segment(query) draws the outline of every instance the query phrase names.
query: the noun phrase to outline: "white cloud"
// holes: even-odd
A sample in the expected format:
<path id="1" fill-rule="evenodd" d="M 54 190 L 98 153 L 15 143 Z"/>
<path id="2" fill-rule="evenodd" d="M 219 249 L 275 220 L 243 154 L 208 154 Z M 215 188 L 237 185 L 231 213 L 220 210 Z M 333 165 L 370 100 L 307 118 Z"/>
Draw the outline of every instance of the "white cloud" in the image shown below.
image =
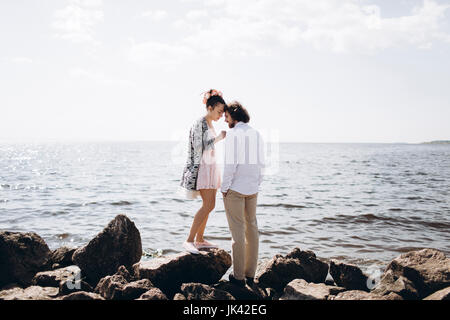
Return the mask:
<path id="1" fill-rule="evenodd" d="M 131 81 L 113 78 L 102 73 L 93 71 L 78 67 L 74 67 L 69 69 L 69 76 L 75 79 L 87 80 L 92 82 L 96 84 L 107 86 L 132 86 L 133 84 Z"/>
<path id="2" fill-rule="evenodd" d="M 140 65 L 151 67 L 160 66 L 166 68 L 170 68 L 184 61 L 184 59 L 191 57 L 195 52 L 190 47 L 181 45 L 161 43 L 154 41 L 150 41 L 137 44 L 133 42 L 129 54 L 129 60 Z"/>
<path id="3" fill-rule="evenodd" d="M 94 27 L 103 21 L 104 15 L 102 5 L 103 5 L 102 0 L 70 0 L 65 8 L 57 10 L 54 15 L 54 21 L 52 25 L 57 31 L 56 36 L 77 43 L 83 43 L 98 44 L 94 37 Z"/>
<path id="4" fill-rule="evenodd" d="M 168 13 L 164 10 L 157 10 L 153 11 L 147 11 L 141 14 L 142 17 L 147 17 L 154 21 L 158 22 L 163 20 L 167 18 L 168 17 Z"/>
<path id="5" fill-rule="evenodd" d="M 155 65 L 160 58 L 165 64 L 178 63 L 193 56 L 255 56 L 268 55 L 278 46 L 292 48 L 304 42 L 319 50 L 324 50 L 339 53 L 373 53 L 393 47 L 411 46 L 421 49 L 429 48 L 439 42 L 450 42 L 450 35 L 445 33 L 442 26 L 448 16 L 450 4 L 440 4 L 433 0 L 424 0 L 419 6 L 411 7 L 410 11 L 401 16 L 389 18 L 384 17 L 379 6 L 358 0 L 229 0 L 225 1 L 197 0 L 196 4 L 203 4 L 203 8 L 189 11 L 182 18 L 171 23 L 177 30 L 179 39 L 175 44 L 154 42 L 132 47 L 132 55 L 140 57 L 131 60 L 147 61 L 151 60 Z"/>

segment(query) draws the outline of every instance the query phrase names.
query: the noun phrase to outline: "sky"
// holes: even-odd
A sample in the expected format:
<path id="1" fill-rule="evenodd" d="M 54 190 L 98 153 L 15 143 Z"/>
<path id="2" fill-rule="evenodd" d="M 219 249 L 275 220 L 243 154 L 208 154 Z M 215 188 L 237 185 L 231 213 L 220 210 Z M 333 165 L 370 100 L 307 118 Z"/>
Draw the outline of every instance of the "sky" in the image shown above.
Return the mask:
<path id="1" fill-rule="evenodd" d="M 173 140 L 186 139 L 192 122 L 206 113 L 201 94 L 212 87 L 221 90 L 227 102 L 237 100 L 248 109 L 251 117 L 250 125 L 264 133 L 268 139 L 283 142 L 324 142 L 418 143 L 425 141 L 450 139 L 450 0 L 168 0 L 163 1 L 113 0 L 1 0 L 0 8 L 0 141 L 59 140 L 75 141 Z M 223 118 L 213 124 L 217 131 L 227 128 Z"/>

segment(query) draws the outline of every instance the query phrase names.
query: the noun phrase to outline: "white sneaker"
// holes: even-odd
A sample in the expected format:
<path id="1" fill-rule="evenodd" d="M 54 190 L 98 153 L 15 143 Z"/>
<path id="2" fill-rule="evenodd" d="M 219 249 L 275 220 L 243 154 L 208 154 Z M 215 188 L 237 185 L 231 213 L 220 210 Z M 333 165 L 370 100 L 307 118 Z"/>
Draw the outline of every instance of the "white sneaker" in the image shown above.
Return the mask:
<path id="1" fill-rule="evenodd" d="M 190 253 L 194 254 L 198 254 L 200 253 L 198 249 L 195 246 L 193 242 L 189 242 L 185 241 L 183 244 L 183 248 Z"/>
<path id="2" fill-rule="evenodd" d="M 196 249 L 197 248 L 199 249 L 204 248 L 218 248 L 218 246 L 217 244 L 204 240 L 206 241 L 200 242 L 195 242 Z"/>

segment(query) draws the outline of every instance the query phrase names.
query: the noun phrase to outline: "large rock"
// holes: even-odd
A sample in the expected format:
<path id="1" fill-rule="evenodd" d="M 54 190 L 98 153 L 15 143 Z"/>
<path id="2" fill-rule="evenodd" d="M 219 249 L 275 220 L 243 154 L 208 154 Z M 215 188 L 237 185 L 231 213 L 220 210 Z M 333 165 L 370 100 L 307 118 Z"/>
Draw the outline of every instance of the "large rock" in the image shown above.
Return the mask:
<path id="1" fill-rule="evenodd" d="M 49 259 L 51 252 L 44 240 L 38 235 L 32 232 L 26 233 L 2 231 L 0 233 L 0 287 L 10 283 L 18 283 L 24 286 L 30 285 L 33 277 L 37 272 L 42 271 L 48 268 Z"/>
<path id="2" fill-rule="evenodd" d="M 276 255 L 257 271 L 256 277 L 260 286 L 264 288 L 272 288 L 278 291 L 282 291 L 289 282 L 295 279 L 303 279 L 309 282 L 321 283 L 325 281 L 328 273 L 328 264 L 317 259 L 315 254 L 311 251 L 302 251 L 296 247 L 293 251 L 284 257 L 280 255 Z"/>
<path id="3" fill-rule="evenodd" d="M 189 283 L 181 285 L 181 290 L 182 294 L 186 297 L 186 300 L 236 300 L 233 296 L 227 292 L 222 290 L 213 288 L 207 285 L 199 283 Z"/>
<path id="4" fill-rule="evenodd" d="M 414 286 L 412 282 L 406 278 L 402 276 L 396 276 L 392 270 L 387 270 L 383 275 L 379 283 L 371 292 L 372 293 L 383 296 L 388 295 L 391 293 L 395 293 L 401 296 L 403 299 L 412 300 L 418 299 L 418 293 Z"/>
<path id="5" fill-rule="evenodd" d="M 80 278 L 80 268 L 75 265 L 50 271 L 45 271 L 39 272 L 34 276 L 32 280 L 32 284 L 35 285 L 45 287 L 59 287 L 61 281 L 70 280 L 74 281 Z"/>
<path id="6" fill-rule="evenodd" d="M 447 288 L 440 290 L 423 299 L 424 300 L 450 300 L 450 287 L 447 287 Z"/>
<path id="7" fill-rule="evenodd" d="M 58 288 L 52 287 L 31 286 L 24 289 L 19 287 L 13 288 L 8 290 L 0 291 L 0 300 L 51 300 L 55 298 L 58 294 Z"/>
<path id="8" fill-rule="evenodd" d="M 186 252 L 136 263 L 133 267 L 135 277 L 139 279 L 149 279 L 155 286 L 159 288 L 171 299 L 175 293 L 179 291 L 181 284 L 192 282 L 207 284 L 208 285 L 217 283 L 226 272 L 231 265 L 231 257 L 224 249 L 212 249 L 208 251 L 201 251 L 200 254 L 191 254 Z"/>
<path id="9" fill-rule="evenodd" d="M 411 251 L 401 255 L 392 261 L 387 267 L 385 272 L 392 270 L 393 274 L 397 277 L 403 276 L 411 281 L 418 292 L 419 298 L 423 298 L 437 291 L 450 286 L 450 259 L 446 257 L 444 253 L 438 250 L 437 249 L 426 249 Z"/>
<path id="10" fill-rule="evenodd" d="M 329 296 L 338 294 L 345 291 L 346 289 L 342 287 L 332 286 L 327 285 L 323 283 L 309 283 L 302 279 L 296 279 L 292 281 L 285 287 L 283 296 L 280 297 L 280 300 L 327 300 Z"/>
<path id="11" fill-rule="evenodd" d="M 343 287 L 349 290 L 358 290 L 369 291 L 367 284 L 368 277 L 362 272 L 360 268 L 354 265 L 344 263 L 340 261 L 334 260 L 330 260 L 330 269 L 329 271 L 337 286 Z"/>
<path id="12" fill-rule="evenodd" d="M 50 264 L 52 265 L 52 269 L 57 269 L 73 265 L 72 257 L 77 248 L 72 248 L 65 246 L 63 246 L 51 252 L 50 259 Z"/>
<path id="13" fill-rule="evenodd" d="M 81 268 L 83 276 L 86 276 L 87 281 L 94 285 L 103 277 L 115 273 L 118 267 L 123 265 L 129 268 L 141 259 L 142 253 L 142 247 L 140 234 L 134 223 L 130 219 L 124 215 L 118 215 L 106 226 L 104 230 L 100 233 L 85 246 L 76 250 L 72 257 L 73 262 Z"/>
<path id="14" fill-rule="evenodd" d="M 103 297 L 95 293 L 82 291 L 78 291 L 80 292 L 75 292 L 65 296 L 60 299 L 62 300 L 105 300 Z"/>
<path id="15" fill-rule="evenodd" d="M 383 296 L 378 295 L 364 291 L 360 290 L 349 290 L 351 291 L 347 291 L 339 293 L 335 296 L 330 297 L 329 300 L 402 300 L 402 298 L 394 293 L 390 293 L 389 295 Z"/>
<path id="16" fill-rule="evenodd" d="M 168 300 L 167 296 L 158 288 L 156 288 L 154 287 L 144 293 L 137 299 L 135 300 Z"/>

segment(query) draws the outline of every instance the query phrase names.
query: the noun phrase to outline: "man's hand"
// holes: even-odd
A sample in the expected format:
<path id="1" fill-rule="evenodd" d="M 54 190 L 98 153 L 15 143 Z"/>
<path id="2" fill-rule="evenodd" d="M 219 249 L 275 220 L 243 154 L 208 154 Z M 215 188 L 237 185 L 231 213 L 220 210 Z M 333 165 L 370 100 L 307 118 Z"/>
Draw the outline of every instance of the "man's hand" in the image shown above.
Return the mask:
<path id="1" fill-rule="evenodd" d="M 228 192 L 229 191 L 225 192 L 222 192 L 223 196 L 223 198 L 225 198 Z"/>

